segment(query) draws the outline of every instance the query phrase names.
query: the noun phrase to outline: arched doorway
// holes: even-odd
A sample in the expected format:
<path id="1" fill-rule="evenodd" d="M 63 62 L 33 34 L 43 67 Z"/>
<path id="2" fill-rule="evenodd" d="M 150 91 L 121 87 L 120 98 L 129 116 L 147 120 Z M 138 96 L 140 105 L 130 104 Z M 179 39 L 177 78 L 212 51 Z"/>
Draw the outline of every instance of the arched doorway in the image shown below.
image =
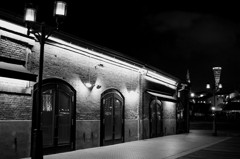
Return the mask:
<path id="1" fill-rule="evenodd" d="M 162 104 L 157 98 L 153 100 L 152 100 L 150 104 L 149 111 L 150 115 L 149 113 L 150 121 L 149 119 L 150 123 L 150 136 L 151 138 L 156 137 L 162 136 L 163 134 L 163 111 Z"/>
<path id="2" fill-rule="evenodd" d="M 49 79 L 43 80 L 42 89 L 42 104 L 41 123 L 41 127 L 43 139 L 43 154 L 49 154 L 67 151 L 74 150 L 75 148 L 75 126 L 76 96 L 76 92 L 74 88 L 69 84 L 63 80 L 54 78 L 55 79 Z M 38 87 L 37 83 L 34 87 L 34 96 L 33 103 L 38 103 L 37 95 Z M 33 120 L 33 124 L 35 123 Z M 34 121 L 34 116 L 33 119 Z"/>
<path id="3" fill-rule="evenodd" d="M 106 91 L 101 95 L 101 130 L 100 145 L 102 146 L 115 144 L 124 142 L 124 99 L 120 92 L 114 89 L 110 89 Z"/>

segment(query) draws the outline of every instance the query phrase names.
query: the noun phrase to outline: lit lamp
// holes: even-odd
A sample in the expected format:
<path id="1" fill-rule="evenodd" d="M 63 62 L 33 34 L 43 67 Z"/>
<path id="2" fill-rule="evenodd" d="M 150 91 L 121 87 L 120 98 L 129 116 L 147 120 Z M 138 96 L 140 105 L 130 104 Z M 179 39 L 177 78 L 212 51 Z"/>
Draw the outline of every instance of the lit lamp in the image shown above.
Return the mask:
<path id="1" fill-rule="evenodd" d="M 57 25 L 57 27 L 48 29 L 49 31 L 50 32 L 46 32 L 47 30 L 45 24 L 43 23 L 37 25 L 36 22 L 36 10 L 31 4 L 27 6 L 26 5 L 24 19 L 28 29 L 27 34 L 28 36 L 32 33 L 40 44 L 40 51 L 39 64 L 38 85 L 38 103 L 34 103 L 32 111 L 32 130 L 31 157 L 35 159 L 41 159 L 43 158 L 42 145 L 42 138 L 41 123 L 42 101 L 42 78 L 43 72 L 44 50 L 44 45 L 49 36 L 51 35 L 54 30 L 58 29 L 59 21 L 60 16 L 62 18 L 66 16 L 66 14 L 67 6 L 65 2 L 61 1 L 56 1 L 54 4 L 54 15 L 56 19 Z"/>
<path id="2" fill-rule="evenodd" d="M 217 136 L 216 115 L 217 108 L 216 105 L 215 97 L 216 93 L 217 92 L 222 88 L 222 84 L 218 83 L 220 82 L 221 69 L 223 68 L 219 67 L 214 67 L 212 68 L 213 70 L 215 81 L 215 85 L 212 89 L 213 99 L 213 107 L 212 105 L 211 109 L 213 112 L 213 133 L 211 133 L 215 136 Z M 207 84 L 206 87 L 207 89 L 211 89 L 211 88 L 210 84 Z"/>
<path id="3" fill-rule="evenodd" d="M 211 88 L 210 84 L 207 84 L 206 87 L 206 89 L 210 89 Z"/>
<path id="4" fill-rule="evenodd" d="M 210 110 L 215 111 L 216 109 L 216 107 L 214 106 L 210 108 L 212 109 Z"/>
<path id="5" fill-rule="evenodd" d="M 85 84 L 87 88 L 91 88 L 93 86 L 90 82 L 86 82 Z"/>
<path id="6" fill-rule="evenodd" d="M 36 9 L 32 7 L 27 8 L 25 10 L 25 14 L 24 18 L 25 22 L 35 22 L 36 20 Z"/>
<path id="7" fill-rule="evenodd" d="M 24 20 L 27 26 L 27 35 L 29 36 L 31 31 L 30 30 L 32 23 L 35 23 L 36 21 L 36 9 L 31 5 L 33 4 L 28 4 L 30 5 L 26 7 L 25 10 Z"/>
<path id="8" fill-rule="evenodd" d="M 59 29 L 59 25 L 63 22 L 62 20 L 66 17 L 67 13 L 67 4 L 63 1 L 55 1 L 54 8 L 53 16 L 57 17 L 56 18 L 57 27 L 57 31 Z"/>
<path id="9" fill-rule="evenodd" d="M 191 98 L 195 97 L 195 93 L 192 92 L 190 95 L 190 97 L 193 97 Z"/>
<path id="10" fill-rule="evenodd" d="M 53 15 L 56 16 L 60 16 L 65 17 L 67 14 L 67 6 L 66 2 L 62 1 L 55 1 L 54 7 L 54 11 Z"/>
<path id="11" fill-rule="evenodd" d="M 222 88 L 222 84 L 219 84 L 218 87 L 220 90 Z"/>

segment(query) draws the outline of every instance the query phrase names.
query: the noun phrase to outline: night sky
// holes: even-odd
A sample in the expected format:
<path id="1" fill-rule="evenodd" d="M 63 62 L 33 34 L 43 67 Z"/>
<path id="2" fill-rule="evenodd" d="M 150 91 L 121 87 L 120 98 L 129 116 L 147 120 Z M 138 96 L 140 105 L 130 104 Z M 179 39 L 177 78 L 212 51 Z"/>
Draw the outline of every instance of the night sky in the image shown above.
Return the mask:
<path id="1" fill-rule="evenodd" d="M 240 62 L 240 12 L 239 5 L 233 3 L 229 5 L 225 4 L 210 4 L 208 3 L 199 5 L 197 2 L 194 4 L 164 4 L 160 1 L 156 2 L 150 1 L 145 2 L 134 0 L 126 2 L 120 1 L 82 1 L 78 0 L 72 1 L 68 1 L 68 15 L 60 30 L 101 46 L 114 50 L 127 55 L 175 76 L 180 79 L 184 80 L 186 76 L 187 70 L 189 70 L 192 84 L 192 91 L 198 91 L 205 90 L 206 83 L 214 83 L 214 79 L 212 67 L 217 66 L 222 67 L 221 82 L 225 91 L 230 91 L 239 90 L 240 86 Z M 38 7 L 38 17 L 37 21 L 45 21 L 47 24 L 54 25 L 54 21 L 52 14 L 53 0 L 43 1 L 32 0 Z M 24 7 L 26 0 L 9 1 L 0 6 L 0 7 L 13 12 L 23 15 L 24 11 Z M 15 3 L 14 8 L 10 5 Z"/>

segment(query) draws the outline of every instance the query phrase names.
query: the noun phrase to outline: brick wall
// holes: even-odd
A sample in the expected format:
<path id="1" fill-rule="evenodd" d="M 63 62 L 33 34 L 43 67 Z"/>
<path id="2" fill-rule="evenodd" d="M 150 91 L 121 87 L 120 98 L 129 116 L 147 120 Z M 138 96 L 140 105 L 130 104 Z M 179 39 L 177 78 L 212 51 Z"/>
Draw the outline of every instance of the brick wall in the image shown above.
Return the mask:
<path id="1" fill-rule="evenodd" d="M 30 92 L 32 91 L 26 91 L 31 87 L 15 85 L 5 79 L 7 81 L 1 80 L 0 87 L 1 85 L 0 92 L 0 146 L 0 151 L 1 157 L 6 158 L 20 158 L 29 156 L 30 152 L 30 138 L 31 126 L 32 104 L 32 98 Z M 23 42 L 2 36 L 1 35 L 0 44 L 0 57 L 5 60 L 18 63 L 19 61 L 23 64 L 27 63 L 27 61 L 29 50 L 28 46 Z"/>
<path id="2" fill-rule="evenodd" d="M 27 52 L 26 51 L 27 47 L 22 44 L 20 44 L 16 42 L 14 42 L 6 38 L 1 37 L 0 42 L 0 56 L 9 58 L 23 61 L 26 61 L 27 56 Z"/>
<path id="3" fill-rule="evenodd" d="M 140 103 L 141 95 L 139 85 L 139 73 L 96 58 L 84 55 L 83 51 L 78 51 L 74 52 L 67 49 L 58 47 L 53 44 L 50 45 L 46 44 L 44 54 L 44 62 L 43 77 L 44 79 L 51 78 L 59 78 L 69 83 L 77 91 L 76 98 L 76 115 L 77 123 L 76 138 L 77 148 L 82 148 L 99 146 L 99 134 L 100 136 L 99 128 L 101 100 L 101 94 L 105 91 L 112 88 L 116 89 L 124 96 L 125 122 L 125 141 L 138 140 L 138 124 Z M 12 94 L 0 93 L 0 120 L 31 120 L 31 115 L 32 101 L 31 96 L 20 94 Z M 26 60 L 27 53 L 26 51 L 27 47 L 7 39 L 1 39 L 0 48 L 1 53 L 0 56 L 18 59 L 19 60 Z M 39 43 L 36 43 L 33 47 L 31 52 L 28 56 L 27 69 L 35 74 L 38 74 L 39 66 Z M 165 126 L 167 129 L 167 122 L 172 122 L 176 119 L 171 118 L 175 115 L 170 111 L 165 111 L 166 115 Z M 87 88 L 84 83 L 89 80 L 95 85 L 92 89 Z M 144 108 L 145 112 L 143 118 L 148 120 L 147 110 L 149 106 L 144 103 Z M 145 124 L 144 131 L 148 131 L 148 123 Z M 172 133 L 171 128 L 165 132 Z M 157 89 L 156 85 L 152 85 L 152 87 Z M 87 143 L 84 147 L 83 141 Z M 134 92 L 130 93 L 132 89 Z"/>
<path id="4" fill-rule="evenodd" d="M 76 89 L 76 118 L 77 122 L 76 129 L 76 149 L 99 146 L 100 142 L 100 124 L 101 94 L 105 91 L 112 88 L 116 89 L 124 96 L 125 106 L 125 141 L 130 141 L 138 139 L 138 125 L 137 118 L 138 120 L 139 98 L 140 95 L 139 90 L 139 73 L 115 65 L 95 58 L 83 55 L 77 52 L 73 52 L 68 50 L 50 45 L 45 45 L 43 79 L 50 78 L 59 78 L 66 81 Z M 32 72 L 37 74 L 39 65 L 38 63 L 39 55 L 39 45 L 37 44 L 33 48 L 32 52 L 29 56 L 29 63 L 28 67 Z M 91 89 L 87 88 L 84 83 L 89 80 L 96 85 Z M 129 93 L 132 89 L 135 93 Z M 96 87 L 100 85 L 100 89 Z"/>
<path id="5" fill-rule="evenodd" d="M 31 120 L 32 101 L 32 100 L 31 96 L 27 95 L 20 95 L 8 94 L 0 93 L 0 120 Z"/>
<path id="6" fill-rule="evenodd" d="M 44 68 L 43 73 L 43 78 L 48 78 L 55 77 L 60 78 L 66 81 L 72 85 L 76 89 L 77 93 L 77 102 L 76 108 L 77 120 L 100 120 L 100 104 L 101 94 L 108 89 L 113 88 L 117 89 L 124 96 L 125 100 L 125 110 L 127 110 L 125 114 L 126 119 L 136 119 L 138 115 L 137 111 L 139 106 L 139 90 L 138 79 L 139 73 L 99 60 L 92 57 L 87 56 L 64 49 L 59 48 L 54 46 L 45 45 Z M 31 71 L 37 73 L 38 69 L 39 48 L 37 45 L 33 50 L 29 57 L 29 67 Z M 94 89 L 88 89 L 83 83 L 89 80 L 96 86 L 92 88 Z M 133 97 L 129 95 L 130 89 L 133 89 L 137 95 Z M 98 84 L 102 87 L 98 89 L 96 87 Z M 99 63 L 103 65 L 103 67 L 99 67 Z"/>
<path id="7" fill-rule="evenodd" d="M 44 62 L 43 77 L 44 79 L 51 78 L 59 78 L 64 80 L 74 87 L 77 92 L 76 115 L 76 119 L 82 123 L 81 125 L 88 125 L 88 129 L 83 128 L 79 128 L 76 135 L 80 137 L 79 141 L 75 141 L 80 144 L 83 139 L 81 134 L 85 134 L 87 138 L 91 134 L 90 130 L 94 130 L 94 135 L 99 136 L 99 130 L 95 130 L 96 125 L 95 123 L 99 123 L 100 117 L 100 108 L 101 94 L 105 91 L 113 88 L 118 90 L 124 97 L 125 104 L 124 106 L 125 110 L 126 128 L 126 141 L 137 139 L 137 124 L 136 119 L 138 119 L 139 99 L 139 73 L 117 66 L 114 64 L 81 54 L 81 51 L 77 52 L 73 52 L 69 50 L 46 44 L 44 52 Z M 11 94 L 2 92 L 0 95 L 0 120 L 31 120 L 32 98 L 28 93 L 28 95 L 13 93 Z M 33 73 L 38 75 L 39 67 L 39 54 L 40 50 L 39 43 L 36 42 L 31 51 L 32 52 L 28 52 L 28 47 L 16 41 L 5 38 L 1 38 L 0 47 L 0 56 L 17 60 L 26 61 L 27 69 Z M 86 88 L 84 83 L 89 80 L 96 85 L 91 89 Z M 93 145 L 89 145 L 86 147 L 96 146 L 100 145 L 99 144 L 98 138 Z M 134 94 L 130 93 L 131 89 L 136 92 Z M 100 86 L 99 89 L 95 86 Z"/>
<path id="8" fill-rule="evenodd" d="M 30 120 L 31 118 L 31 109 L 32 105 L 31 100 L 32 102 L 31 97 L 29 93 L 24 95 L 23 93 L 24 93 L 26 93 L 27 87 L 24 87 L 15 85 L 8 85 L 5 83 L 0 83 L 1 88 L 0 89 L 1 91 L 8 92 L 12 92 L 13 94 L 4 93 L 0 93 L 0 120 Z M 4 57 L 6 59 L 13 59 L 17 61 L 23 61 L 24 63 L 27 62 L 27 56 L 29 48 L 27 47 L 25 43 L 20 41 L 9 38 L 4 37 L 6 36 L 1 36 L 0 43 L 0 57 Z M 22 93 L 22 94 L 17 95 L 19 94 L 16 93 Z"/>

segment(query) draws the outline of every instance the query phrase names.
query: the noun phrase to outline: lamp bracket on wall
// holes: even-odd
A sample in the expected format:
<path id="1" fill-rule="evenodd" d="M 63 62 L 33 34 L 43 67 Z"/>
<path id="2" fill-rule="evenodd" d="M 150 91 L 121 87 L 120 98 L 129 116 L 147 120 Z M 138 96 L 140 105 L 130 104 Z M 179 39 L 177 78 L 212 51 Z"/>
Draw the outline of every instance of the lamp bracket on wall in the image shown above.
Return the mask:
<path id="1" fill-rule="evenodd" d="M 103 69 L 104 65 L 103 64 L 99 64 L 95 66 L 95 69 L 97 69 L 97 67 L 102 67 Z"/>

